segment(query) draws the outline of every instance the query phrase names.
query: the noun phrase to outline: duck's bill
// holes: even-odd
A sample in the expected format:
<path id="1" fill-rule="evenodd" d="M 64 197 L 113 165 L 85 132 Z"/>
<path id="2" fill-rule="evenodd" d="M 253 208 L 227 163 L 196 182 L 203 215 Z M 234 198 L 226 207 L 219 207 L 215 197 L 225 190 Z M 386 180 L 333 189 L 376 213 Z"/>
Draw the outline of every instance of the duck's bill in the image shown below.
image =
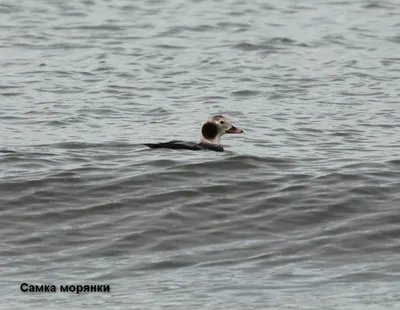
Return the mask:
<path id="1" fill-rule="evenodd" d="M 235 127 L 236 126 L 232 126 L 229 130 L 226 131 L 226 133 L 237 134 L 243 133 L 243 130 L 240 129 Z"/>

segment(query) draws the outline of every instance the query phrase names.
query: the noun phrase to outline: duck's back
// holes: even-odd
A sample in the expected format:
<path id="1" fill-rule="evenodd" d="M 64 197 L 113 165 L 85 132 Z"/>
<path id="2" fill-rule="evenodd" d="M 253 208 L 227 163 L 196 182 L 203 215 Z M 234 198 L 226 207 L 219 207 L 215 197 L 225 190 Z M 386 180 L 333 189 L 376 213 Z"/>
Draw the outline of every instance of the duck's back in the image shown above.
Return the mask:
<path id="1" fill-rule="evenodd" d="M 223 147 L 219 145 L 208 144 L 204 143 L 197 143 L 184 141 L 176 140 L 172 140 L 172 141 L 160 143 L 151 143 L 143 144 L 153 149 L 161 148 L 172 149 L 179 150 L 177 149 L 188 150 L 210 150 L 220 152 L 224 151 Z"/>

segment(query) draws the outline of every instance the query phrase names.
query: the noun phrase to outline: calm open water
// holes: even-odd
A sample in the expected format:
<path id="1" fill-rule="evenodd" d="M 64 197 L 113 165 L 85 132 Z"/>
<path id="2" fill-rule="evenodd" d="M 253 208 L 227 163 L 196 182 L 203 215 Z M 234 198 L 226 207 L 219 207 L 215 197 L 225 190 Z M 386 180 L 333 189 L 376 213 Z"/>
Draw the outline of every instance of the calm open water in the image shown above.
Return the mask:
<path id="1" fill-rule="evenodd" d="M 0 2 L 0 309 L 235 309 L 397 309 L 400 305 L 400 105 L 400 9 L 398 1 L 311 1 L 228 1 L 29 0 L 7 1 Z M 223 137 L 225 153 L 160 150 L 148 150 L 139 144 L 174 139 L 198 141 L 201 121 L 212 113 L 226 113 L 245 134 Z M 60 285 L 111 285 L 110 293 L 65 293 L 58 290 Z M 21 292 L 20 284 L 57 285 L 57 293 Z"/>

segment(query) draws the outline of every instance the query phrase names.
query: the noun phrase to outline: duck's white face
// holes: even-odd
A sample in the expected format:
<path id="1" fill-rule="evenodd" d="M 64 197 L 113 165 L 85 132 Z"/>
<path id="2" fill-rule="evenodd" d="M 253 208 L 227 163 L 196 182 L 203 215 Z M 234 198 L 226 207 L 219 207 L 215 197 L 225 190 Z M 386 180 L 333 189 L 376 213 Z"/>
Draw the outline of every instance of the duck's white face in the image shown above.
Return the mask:
<path id="1" fill-rule="evenodd" d="M 202 133 L 201 142 L 215 144 L 220 144 L 220 137 L 227 133 L 234 134 L 238 134 L 243 133 L 243 130 L 239 129 L 232 125 L 231 121 L 225 116 L 221 115 L 212 116 L 203 124 L 201 132 Z"/>
<path id="2" fill-rule="evenodd" d="M 236 134 L 243 133 L 243 130 L 239 129 L 232 125 L 230 119 L 225 116 L 221 115 L 215 115 L 217 116 L 213 116 L 209 119 L 217 125 L 219 134 L 221 136 L 226 133 Z"/>

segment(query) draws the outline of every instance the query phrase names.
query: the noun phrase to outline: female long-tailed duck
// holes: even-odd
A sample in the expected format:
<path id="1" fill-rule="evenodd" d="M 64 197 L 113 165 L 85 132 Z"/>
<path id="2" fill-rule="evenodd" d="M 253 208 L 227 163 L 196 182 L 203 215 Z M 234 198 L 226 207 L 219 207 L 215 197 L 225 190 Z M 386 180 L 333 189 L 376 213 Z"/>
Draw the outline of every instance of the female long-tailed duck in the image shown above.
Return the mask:
<path id="1" fill-rule="evenodd" d="M 226 116 L 220 115 L 216 115 L 214 116 L 210 116 L 203 124 L 201 128 L 201 133 L 200 142 L 198 143 L 174 140 L 168 142 L 160 143 L 149 143 L 143 144 L 153 149 L 160 148 L 175 149 L 198 150 L 210 150 L 220 152 L 225 151 L 221 144 L 221 136 L 227 133 L 232 134 L 239 134 L 244 132 L 240 129 L 232 125 L 230 121 Z"/>

